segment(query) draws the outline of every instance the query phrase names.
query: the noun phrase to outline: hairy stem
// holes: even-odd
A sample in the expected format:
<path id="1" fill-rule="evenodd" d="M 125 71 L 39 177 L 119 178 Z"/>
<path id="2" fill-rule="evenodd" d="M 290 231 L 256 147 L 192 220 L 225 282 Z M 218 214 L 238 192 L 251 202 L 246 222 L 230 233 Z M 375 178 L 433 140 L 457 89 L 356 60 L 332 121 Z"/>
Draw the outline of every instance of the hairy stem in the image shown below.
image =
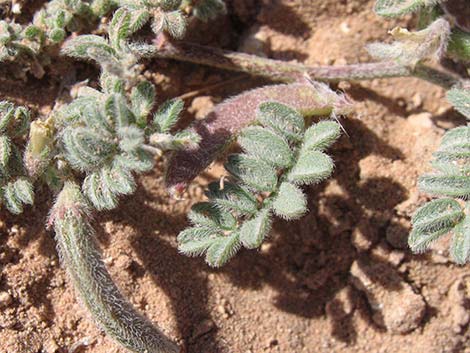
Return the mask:
<path id="1" fill-rule="evenodd" d="M 460 82 L 459 77 L 447 72 L 442 71 L 420 64 L 414 68 L 390 61 L 383 62 L 333 66 L 311 66 L 258 57 L 254 55 L 228 51 L 220 49 L 186 42 L 173 43 L 161 35 L 156 41 L 157 50 L 155 55 L 159 58 L 166 58 L 194 63 L 234 71 L 243 72 L 284 82 L 293 82 L 304 76 L 308 76 L 313 80 L 328 82 L 337 82 L 343 80 L 368 80 L 378 78 L 405 77 L 417 77 L 438 85 L 447 89 Z"/>
<path id="2" fill-rule="evenodd" d="M 89 210 L 77 184 L 71 182 L 67 182 L 58 197 L 51 214 L 50 222 L 54 227 L 61 257 L 66 268 L 81 299 L 101 327 L 111 336 L 131 351 L 139 353 L 179 353 L 179 348 L 148 320 L 139 314 L 123 297 L 111 278 L 102 260 L 94 239 L 94 233 L 89 221 Z"/>

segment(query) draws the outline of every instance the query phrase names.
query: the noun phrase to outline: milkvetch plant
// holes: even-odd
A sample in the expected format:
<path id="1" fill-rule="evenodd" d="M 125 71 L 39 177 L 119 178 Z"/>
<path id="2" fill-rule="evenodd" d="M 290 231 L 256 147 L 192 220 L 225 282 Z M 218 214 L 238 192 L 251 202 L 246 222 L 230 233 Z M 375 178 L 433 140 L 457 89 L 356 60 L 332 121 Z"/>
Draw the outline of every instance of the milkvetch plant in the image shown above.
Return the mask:
<path id="1" fill-rule="evenodd" d="M 0 101 L 0 201 L 11 213 L 18 214 L 34 203 L 34 188 L 46 185 L 55 197 L 47 225 L 54 230 L 62 262 L 81 300 L 104 331 L 129 350 L 141 353 L 171 353 L 180 351 L 179 347 L 127 302 L 111 279 L 96 244 L 92 219 L 93 213 L 118 208 L 121 197 L 135 193 L 136 176 L 155 168 L 155 158 L 169 152 L 166 173 L 166 185 L 171 196 L 182 197 L 190 182 L 235 142 L 243 150 L 225 158 L 226 177 L 208 186 L 206 201 L 195 204 L 189 213 L 190 226 L 178 235 L 179 251 L 188 255 L 204 255 L 209 266 L 223 266 L 241 247 L 257 249 L 267 237 L 274 217 L 292 220 L 302 217 L 307 211 L 305 186 L 320 183 L 332 174 L 334 163 L 326 151 L 340 135 L 339 116 L 349 114 L 355 106 L 346 96 L 331 89 L 327 84 L 345 80 L 363 80 L 392 77 L 418 77 L 448 89 L 448 99 L 460 113 L 470 118 L 470 87 L 463 78 L 436 66 L 443 57 L 470 61 L 470 35 L 467 28 L 444 2 L 423 0 L 378 0 L 376 13 L 390 18 L 419 10 L 421 28 L 415 31 L 399 28 L 391 30 L 393 43 L 371 43 L 367 49 L 376 62 L 339 66 L 305 66 L 183 42 L 189 21 L 209 21 L 226 12 L 226 6 L 222 0 L 51 0 L 38 10 L 30 24 L 21 24 L 9 19 L 0 20 L 0 64 L 14 68 L 12 74 L 21 77 L 50 75 L 50 65 L 56 60 L 85 60 L 101 67 L 97 88 L 82 83 L 71 92 L 70 100 L 56 105 L 50 114 L 31 120 L 29 109 Z M 457 262 L 464 263 L 470 259 L 470 220 L 468 200 L 470 193 L 470 130 L 466 126 L 447 131 L 432 163 L 435 172 L 422 176 L 419 182 L 421 190 L 441 197 L 425 205 L 416 212 L 409 241 L 412 250 L 423 251 L 433 240 L 450 231 L 454 233 L 451 253 Z M 184 109 L 184 102 L 177 98 L 162 102 L 157 98 L 154 85 L 141 76 L 142 62 L 153 58 L 174 59 L 267 77 L 278 83 L 243 92 L 215 106 L 205 119 L 196 121 L 183 131 L 176 127 Z"/>

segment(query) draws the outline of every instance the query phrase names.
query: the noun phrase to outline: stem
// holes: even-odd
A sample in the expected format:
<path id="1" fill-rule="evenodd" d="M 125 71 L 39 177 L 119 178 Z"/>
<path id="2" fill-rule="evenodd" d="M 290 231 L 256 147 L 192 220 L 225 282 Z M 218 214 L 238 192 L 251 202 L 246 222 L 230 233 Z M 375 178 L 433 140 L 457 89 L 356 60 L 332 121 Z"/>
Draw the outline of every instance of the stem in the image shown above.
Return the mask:
<path id="1" fill-rule="evenodd" d="M 114 283 L 103 262 L 94 238 L 94 232 L 89 222 L 89 209 L 81 193 L 78 185 L 72 182 L 66 182 L 63 189 L 59 195 L 51 213 L 50 225 L 53 225 L 62 261 L 66 268 L 78 294 L 97 322 L 104 330 L 108 334 L 128 349 L 138 353 L 179 353 L 179 348 L 148 320 L 138 313 L 122 295 Z"/>
<path id="2" fill-rule="evenodd" d="M 243 53 L 233 52 L 211 47 L 185 42 L 173 43 L 161 35 L 156 41 L 157 50 L 155 56 L 159 58 L 172 59 L 204 65 L 232 71 L 245 72 L 253 75 L 266 77 L 276 81 L 293 82 L 307 75 L 313 80 L 329 82 L 337 82 L 343 80 L 368 80 L 378 78 L 405 77 L 416 77 L 448 89 L 461 81 L 458 76 L 420 64 L 413 68 L 391 61 L 337 66 L 318 66 L 314 67 L 296 63 L 292 63 L 269 59 Z"/>

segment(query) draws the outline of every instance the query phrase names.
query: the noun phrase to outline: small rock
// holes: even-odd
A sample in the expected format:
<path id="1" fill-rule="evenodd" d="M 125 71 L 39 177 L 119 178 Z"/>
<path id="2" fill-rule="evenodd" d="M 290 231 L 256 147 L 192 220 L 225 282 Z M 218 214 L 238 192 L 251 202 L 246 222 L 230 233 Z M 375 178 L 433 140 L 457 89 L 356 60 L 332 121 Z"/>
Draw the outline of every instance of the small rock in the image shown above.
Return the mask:
<path id="1" fill-rule="evenodd" d="M 389 244 L 393 247 L 397 249 L 408 249 L 408 237 L 411 227 L 411 223 L 407 219 L 403 218 L 393 217 L 386 229 L 386 239 Z"/>
<path id="2" fill-rule="evenodd" d="M 385 263 L 362 260 L 356 260 L 353 264 L 350 271 L 352 282 L 357 289 L 365 293 L 366 297 L 373 312 L 372 320 L 378 325 L 385 328 L 392 333 L 397 334 L 404 334 L 413 330 L 418 327 L 425 314 L 426 306 L 424 301 L 421 295 L 414 293 L 410 285 L 402 279 L 397 271 Z"/>
<path id="3" fill-rule="evenodd" d="M 367 220 L 361 220 L 357 226 L 353 229 L 351 236 L 351 241 L 354 247 L 359 251 L 366 251 L 371 248 L 371 247 L 376 240 L 377 239 L 377 235 L 376 231 L 370 224 Z"/>
<path id="4" fill-rule="evenodd" d="M 191 105 L 188 109 L 189 114 L 190 113 L 194 113 L 196 119 L 202 119 L 211 111 L 214 106 L 215 105 L 212 97 L 208 96 L 201 96 L 194 98 L 191 103 Z"/>
<path id="5" fill-rule="evenodd" d="M 45 342 L 43 349 L 44 348 L 46 353 L 56 353 L 59 349 L 60 348 L 56 342 L 53 338 L 50 339 Z"/>
<path id="6" fill-rule="evenodd" d="M 5 308 L 3 307 L 8 307 L 12 302 L 12 298 L 10 294 L 6 292 L 0 292 L 0 307 Z"/>
<path id="7" fill-rule="evenodd" d="M 424 113 L 413 114 L 408 116 L 407 120 L 408 124 L 412 125 L 413 127 L 422 128 L 428 129 L 433 127 L 434 125 L 433 121 L 432 120 L 432 114 L 428 112 L 422 112 Z"/>
<path id="8" fill-rule="evenodd" d="M 454 282 L 449 291 L 448 297 L 450 302 L 451 312 L 452 327 L 455 333 L 461 333 L 464 327 L 467 326 L 470 321 L 470 315 L 469 311 L 470 307 L 470 275 L 465 275 Z"/>
<path id="9" fill-rule="evenodd" d="M 348 285 L 335 294 L 334 298 L 326 304 L 325 309 L 327 316 L 334 321 L 338 321 L 352 314 L 355 309 L 354 294 L 353 288 Z"/>
<path id="10" fill-rule="evenodd" d="M 405 253 L 401 251 L 395 250 L 394 250 L 390 252 L 388 258 L 388 262 L 394 266 L 397 267 L 402 263 L 405 257 Z"/>
<path id="11" fill-rule="evenodd" d="M 238 51 L 259 56 L 262 57 L 266 57 L 269 52 L 269 28 L 265 26 L 255 26 L 250 28 L 246 35 L 242 38 L 239 46 Z"/>
<path id="12" fill-rule="evenodd" d="M 204 320 L 194 329 L 194 331 L 192 337 L 194 339 L 198 338 L 208 333 L 214 329 L 215 328 L 215 324 L 212 320 L 208 319 Z"/>

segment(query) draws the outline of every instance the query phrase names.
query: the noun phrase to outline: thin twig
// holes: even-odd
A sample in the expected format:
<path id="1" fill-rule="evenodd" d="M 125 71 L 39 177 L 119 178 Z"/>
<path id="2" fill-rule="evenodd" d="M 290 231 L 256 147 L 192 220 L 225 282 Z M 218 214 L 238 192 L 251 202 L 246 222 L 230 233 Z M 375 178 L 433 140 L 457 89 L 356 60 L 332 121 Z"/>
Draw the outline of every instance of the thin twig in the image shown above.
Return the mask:
<path id="1" fill-rule="evenodd" d="M 269 59 L 243 53 L 233 52 L 211 47 L 185 42 L 173 43 L 161 35 L 156 41 L 157 50 L 155 57 L 179 60 L 239 72 L 244 72 L 254 75 L 266 77 L 276 81 L 293 82 L 306 75 L 315 80 L 328 82 L 367 80 L 378 78 L 405 77 L 416 77 L 443 87 L 447 89 L 462 82 L 459 77 L 449 72 L 432 68 L 423 64 L 419 64 L 414 68 L 390 61 L 336 66 L 312 66 Z"/>

